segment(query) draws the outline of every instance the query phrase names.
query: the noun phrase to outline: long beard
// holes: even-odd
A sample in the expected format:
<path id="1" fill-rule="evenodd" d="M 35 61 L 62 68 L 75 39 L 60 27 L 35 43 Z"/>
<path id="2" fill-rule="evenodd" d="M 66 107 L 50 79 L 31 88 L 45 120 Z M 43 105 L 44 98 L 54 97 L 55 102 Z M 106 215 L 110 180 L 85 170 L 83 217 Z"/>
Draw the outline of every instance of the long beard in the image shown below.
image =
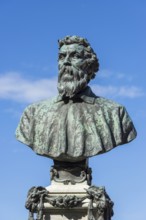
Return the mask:
<path id="1" fill-rule="evenodd" d="M 69 97 L 71 98 L 81 91 L 81 90 L 85 88 L 88 82 L 88 80 L 87 73 L 86 73 L 82 70 L 78 70 L 76 67 L 72 66 L 61 66 L 63 67 L 59 69 L 58 89 L 59 93 L 62 97 Z"/>

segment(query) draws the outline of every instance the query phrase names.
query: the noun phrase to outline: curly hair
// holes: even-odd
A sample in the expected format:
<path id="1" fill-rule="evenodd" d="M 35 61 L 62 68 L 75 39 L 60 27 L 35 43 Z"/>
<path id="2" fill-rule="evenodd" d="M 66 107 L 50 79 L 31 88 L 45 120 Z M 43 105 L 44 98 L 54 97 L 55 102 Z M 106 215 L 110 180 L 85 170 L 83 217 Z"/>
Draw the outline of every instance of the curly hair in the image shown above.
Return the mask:
<path id="1" fill-rule="evenodd" d="M 59 49 L 64 45 L 76 44 L 83 45 L 84 47 L 85 54 L 87 66 L 88 71 L 89 79 L 93 79 L 95 77 L 95 73 L 99 70 L 99 64 L 98 59 L 95 52 L 94 51 L 91 47 L 88 41 L 87 40 L 87 39 L 77 36 L 73 35 L 75 36 L 66 36 L 65 38 L 58 40 L 59 45 Z"/>

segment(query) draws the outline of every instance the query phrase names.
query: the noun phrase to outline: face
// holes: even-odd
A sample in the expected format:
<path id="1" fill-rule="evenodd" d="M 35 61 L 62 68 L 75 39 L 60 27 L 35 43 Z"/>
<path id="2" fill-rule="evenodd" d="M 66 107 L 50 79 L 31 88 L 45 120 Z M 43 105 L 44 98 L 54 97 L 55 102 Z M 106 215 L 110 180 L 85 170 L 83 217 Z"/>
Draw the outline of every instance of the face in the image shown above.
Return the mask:
<path id="1" fill-rule="evenodd" d="M 70 45 L 64 45 L 60 48 L 59 55 L 59 60 L 58 65 L 59 63 L 59 70 L 63 65 L 66 66 L 73 66 L 77 68 L 79 70 L 84 68 L 84 62 L 85 64 L 84 59 L 85 61 L 84 52 L 84 46 L 76 44 L 72 44 Z"/>
<path id="2" fill-rule="evenodd" d="M 71 44 L 69 45 L 63 45 L 60 49 L 59 54 L 59 58 L 58 63 L 59 69 L 63 67 L 61 66 L 72 66 L 79 70 L 82 69 L 83 71 L 85 62 L 84 50 L 84 46 L 76 44 Z"/>
<path id="3" fill-rule="evenodd" d="M 86 59 L 84 53 L 84 46 L 76 44 L 72 44 L 70 45 L 64 45 L 60 48 L 59 55 L 59 59 L 58 61 L 59 69 L 58 88 L 60 95 L 65 96 L 72 97 L 86 87 L 88 79 L 87 81 L 88 74 L 86 72 Z"/>

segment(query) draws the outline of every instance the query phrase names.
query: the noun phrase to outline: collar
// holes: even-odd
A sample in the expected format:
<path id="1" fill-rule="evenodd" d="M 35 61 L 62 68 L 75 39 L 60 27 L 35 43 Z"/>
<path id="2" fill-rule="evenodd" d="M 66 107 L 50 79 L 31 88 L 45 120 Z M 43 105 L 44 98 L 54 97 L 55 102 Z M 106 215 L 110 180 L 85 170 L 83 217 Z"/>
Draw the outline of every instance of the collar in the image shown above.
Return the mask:
<path id="1" fill-rule="evenodd" d="M 79 98 L 83 100 L 85 102 L 90 104 L 94 104 L 95 103 L 96 95 L 94 94 L 89 86 L 86 87 L 86 88 L 77 94 L 72 98 L 69 98 L 69 100 L 75 99 L 74 100 L 77 98 L 77 99 Z M 55 101 L 56 102 L 64 101 L 64 98 L 62 96 L 58 95 Z"/>

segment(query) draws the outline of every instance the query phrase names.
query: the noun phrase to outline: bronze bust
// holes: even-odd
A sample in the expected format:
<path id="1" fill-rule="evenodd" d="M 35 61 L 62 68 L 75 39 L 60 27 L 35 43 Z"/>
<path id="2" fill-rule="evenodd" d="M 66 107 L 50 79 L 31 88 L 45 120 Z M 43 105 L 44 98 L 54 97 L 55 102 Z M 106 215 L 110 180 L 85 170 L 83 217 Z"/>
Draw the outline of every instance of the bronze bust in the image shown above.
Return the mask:
<path id="1" fill-rule="evenodd" d="M 99 66 L 98 60 L 95 53 L 86 39 L 75 36 L 68 36 L 59 41 L 59 68 L 58 87 L 59 95 L 53 99 L 41 101 L 30 105 L 26 108 L 16 131 L 16 138 L 23 143 L 27 145 L 38 154 L 44 156 L 57 160 L 64 161 L 77 162 L 96 155 L 107 152 L 115 147 L 132 141 L 136 136 L 136 131 L 132 122 L 127 112 L 124 107 L 110 100 L 97 96 L 93 93 L 88 85 L 89 81 L 94 78 Z"/>

